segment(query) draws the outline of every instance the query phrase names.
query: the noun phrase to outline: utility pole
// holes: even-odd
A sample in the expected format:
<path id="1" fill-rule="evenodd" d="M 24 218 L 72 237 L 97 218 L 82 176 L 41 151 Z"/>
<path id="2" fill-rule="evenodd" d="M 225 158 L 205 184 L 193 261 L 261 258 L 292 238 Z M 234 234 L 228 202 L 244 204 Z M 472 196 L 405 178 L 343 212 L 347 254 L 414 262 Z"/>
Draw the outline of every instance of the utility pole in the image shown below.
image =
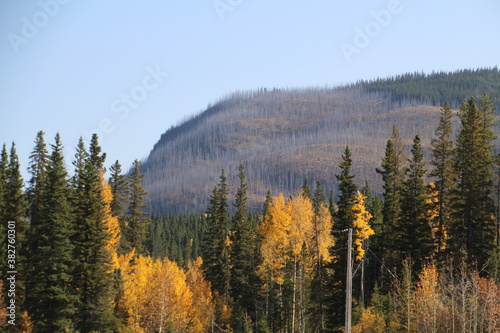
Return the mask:
<path id="1" fill-rule="evenodd" d="M 345 333 L 351 333 L 351 324 L 352 302 L 352 228 L 348 228 L 348 233 L 347 258 L 346 294 L 346 302 L 345 323 Z"/>

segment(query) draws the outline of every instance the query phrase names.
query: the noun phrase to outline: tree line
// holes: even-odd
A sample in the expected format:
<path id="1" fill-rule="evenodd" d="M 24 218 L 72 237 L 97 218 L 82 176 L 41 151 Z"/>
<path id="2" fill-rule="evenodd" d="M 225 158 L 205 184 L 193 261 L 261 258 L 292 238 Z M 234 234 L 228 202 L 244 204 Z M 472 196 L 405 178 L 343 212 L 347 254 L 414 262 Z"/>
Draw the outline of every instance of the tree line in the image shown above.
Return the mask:
<path id="1" fill-rule="evenodd" d="M 73 162 L 75 174 L 70 177 L 65 166 L 61 140 L 57 134 L 49 155 L 42 131 L 37 134 L 29 166 L 30 177 L 25 190 L 14 143 L 9 154 L 4 144 L 0 157 L 0 195 L 2 276 L 6 274 L 7 221 L 16 221 L 17 275 L 16 288 L 17 326 L 6 326 L 13 331 L 41 332 L 342 332 L 344 323 L 347 261 L 346 229 L 353 229 L 353 257 L 355 314 L 353 332 L 442 332 L 494 332 L 500 328 L 499 313 L 500 252 L 499 237 L 500 176 L 497 157 L 493 153 L 495 108 L 486 93 L 478 102 L 473 98 L 464 100 L 458 112 L 460 125 L 454 138 L 452 122 L 453 111 L 447 102 L 441 109 L 440 119 L 431 143 L 431 159 L 426 162 L 419 135 L 414 137 L 410 155 L 406 156 L 398 128 L 394 126 L 377 172 L 382 180 L 382 196 L 373 195 L 368 183 L 359 189 L 350 145 L 345 146 L 336 176 L 337 195 L 324 189 L 323 181 L 316 181 L 312 187 L 306 179 L 292 195 L 267 193 L 259 215 L 249 211 L 249 186 L 245 167 L 241 164 L 234 178 L 222 170 L 217 185 L 212 189 L 207 210 L 203 216 L 153 217 L 153 224 L 146 210 L 140 165 L 137 160 L 128 174 L 123 174 L 119 162 L 114 163 L 106 180 L 104 166 L 105 157 L 94 134 L 88 148 L 80 139 Z M 230 208 L 229 196 L 231 185 L 229 179 L 236 180 L 234 200 Z M 179 232 L 177 241 L 167 241 Z"/>
<path id="2" fill-rule="evenodd" d="M 359 184 L 369 181 L 373 191 L 380 192 L 382 183 L 373 166 L 380 163 L 392 125 L 397 125 L 405 149 L 409 152 L 414 137 L 419 134 L 426 159 L 430 159 L 430 141 L 439 118 L 439 109 L 447 100 L 453 109 L 458 109 L 464 96 L 473 96 L 479 99 L 483 92 L 487 92 L 495 105 L 499 107 L 500 75 L 497 68 L 427 74 L 413 73 L 337 87 L 266 89 L 235 92 L 220 99 L 204 111 L 165 131 L 141 167 L 144 176 L 144 186 L 149 193 L 146 200 L 152 212 L 164 215 L 172 214 L 201 213 L 206 209 L 212 185 L 216 183 L 221 169 L 225 169 L 228 175 L 231 194 L 236 191 L 238 165 L 244 164 L 249 180 L 249 209 L 258 212 L 267 190 L 288 195 L 301 186 L 304 179 L 323 181 L 325 191 L 337 193 L 336 182 L 331 181 L 339 171 L 338 166 L 346 143 L 350 147 L 354 160 L 354 167 Z M 453 128 L 457 129 L 460 125 L 457 117 L 453 117 Z"/>
<path id="3" fill-rule="evenodd" d="M 357 332 L 493 332 L 500 329 L 499 311 L 500 307 L 499 291 L 500 271 L 498 169 L 492 141 L 497 137 L 493 131 L 495 108 L 486 93 L 478 103 L 474 98 L 463 101 L 459 111 L 460 127 L 454 140 L 452 133 L 452 108 L 447 102 L 441 109 L 440 120 L 431 143 L 432 153 L 429 163 L 425 160 L 419 135 L 414 138 L 410 156 L 406 156 L 398 129 L 394 126 L 378 171 L 384 189 L 381 196 L 374 196 L 367 183 L 361 190 L 356 184 L 352 156 L 349 146 L 345 147 L 337 178 L 339 196 L 325 195 L 321 181 L 312 189 L 306 180 L 296 195 L 286 197 L 281 193 L 274 197 L 268 192 L 259 223 L 250 222 L 246 204 L 248 187 L 244 167 L 240 165 L 233 214 L 229 211 L 227 174 L 223 171 L 211 194 L 202 246 L 202 268 L 214 294 L 216 324 L 225 331 L 251 332 L 340 332 L 344 330 L 346 276 L 347 268 L 347 229 L 353 228 L 355 318 L 353 330 Z"/>
<path id="4" fill-rule="evenodd" d="M 485 91 L 497 106 L 500 101 L 500 96 L 498 92 L 500 77 L 500 72 L 496 66 L 491 68 L 465 69 L 452 72 L 434 72 L 430 74 L 418 73 L 408 73 L 384 79 L 379 78 L 367 81 L 360 81 L 353 85 L 360 85 L 369 91 L 383 91 L 390 92 L 392 101 L 404 104 L 404 100 L 418 99 L 434 105 L 443 105 L 446 100 L 454 109 L 459 107 L 463 96 L 479 95 Z"/>
<path id="5" fill-rule="evenodd" d="M 30 156 L 28 169 L 31 176 L 25 188 L 14 143 L 8 153 L 4 143 L 0 158 L 0 251 L 2 287 L 0 327 L 11 332 L 177 332 L 204 332 L 209 325 L 213 310 L 210 289 L 202 274 L 200 261 L 191 261 L 182 268 L 174 262 L 167 259 L 154 258 L 149 255 L 147 237 L 150 220 L 144 201 L 146 193 L 141 184 L 143 176 L 139 169 L 140 163 L 136 160 L 128 174 L 123 174 L 118 160 L 111 166 L 109 179 L 105 179 L 104 161 L 107 155 L 101 151 L 97 135 L 93 135 L 89 147 L 80 139 L 73 162 L 74 174 L 69 176 L 64 160 L 61 138 L 58 133 L 49 151 L 44 139 L 44 132 L 40 131 L 36 137 L 34 148 Z M 13 288 L 6 282 L 7 270 L 7 221 L 15 221 L 15 268 L 16 272 L 15 297 L 6 291 Z M 15 312 L 5 308 L 14 301 Z"/>

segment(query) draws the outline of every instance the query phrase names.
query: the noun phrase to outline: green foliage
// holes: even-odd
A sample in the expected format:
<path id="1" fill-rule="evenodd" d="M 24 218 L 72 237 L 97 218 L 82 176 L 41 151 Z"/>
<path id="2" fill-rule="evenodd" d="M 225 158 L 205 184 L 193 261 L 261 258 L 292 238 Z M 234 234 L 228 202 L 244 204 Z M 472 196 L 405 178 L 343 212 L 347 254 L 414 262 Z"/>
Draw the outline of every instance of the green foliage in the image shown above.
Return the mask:
<path id="1" fill-rule="evenodd" d="M 435 138 L 431 140 L 432 154 L 432 158 L 430 163 L 434 168 L 430 173 L 430 177 L 435 177 L 435 192 L 433 200 L 435 216 L 434 221 L 436 232 L 435 230 L 436 248 L 439 255 L 443 253 L 446 241 L 446 231 L 448 222 L 451 216 L 452 200 L 452 196 L 457 178 L 457 174 L 454 165 L 455 146 L 452 137 L 452 111 L 449 104 L 445 103 L 442 109 L 439 124 L 435 132 Z"/>
<path id="2" fill-rule="evenodd" d="M 15 221 L 15 235 L 16 263 L 15 267 L 18 272 L 16 276 L 16 309 L 20 314 L 24 310 L 25 290 L 26 286 L 24 282 L 26 278 L 27 269 L 26 264 L 29 253 L 29 246 L 27 242 L 27 236 L 29 225 L 27 217 L 29 216 L 28 207 L 23 189 L 24 183 L 20 171 L 20 166 L 18 156 L 16 150 L 15 143 L 12 143 L 7 170 L 5 198 L 5 214 L 3 223 L 10 221 Z"/>
<path id="3" fill-rule="evenodd" d="M 119 222 L 120 228 L 123 234 L 126 229 L 126 223 L 125 212 L 126 206 L 128 202 L 128 178 L 122 172 L 121 165 L 118 160 L 110 167 L 110 176 L 108 180 L 111 189 L 112 199 L 110 206 L 111 206 L 111 214 L 117 218 Z M 128 245 L 127 239 L 124 235 L 120 240 L 119 251 L 121 255 L 127 252 L 126 250 L 131 248 L 129 243 Z"/>
<path id="4" fill-rule="evenodd" d="M 207 280 L 211 282 L 213 290 L 226 297 L 229 295 L 229 281 L 230 277 L 229 256 L 229 244 L 227 244 L 226 239 L 228 237 L 229 219 L 227 198 L 228 194 L 227 181 L 224 169 L 222 170 L 219 183 L 213 190 L 210 200 L 210 205 L 207 214 L 207 228 L 203 237 L 202 244 L 203 268 L 205 272 Z"/>
<path id="5" fill-rule="evenodd" d="M 148 213 L 143 210 L 148 207 L 144 203 L 144 199 L 147 193 L 142 186 L 142 180 L 144 175 L 140 173 L 140 161 L 134 160 L 132 172 L 128 179 L 129 189 L 128 188 L 129 202 L 125 219 L 127 224 L 123 225 L 122 233 L 124 240 L 120 247 L 124 248 L 127 244 L 131 249 L 136 248 L 136 255 L 144 255 L 146 251 L 145 245 L 147 234 L 147 227 L 151 220 Z"/>
<path id="6" fill-rule="evenodd" d="M 353 228 L 356 217 L 356 213 L 353 208 L 356 202 L 356 197 L 357 187 L 354 181 L 355 175 L 351 174 L 352 162 L 350 148 L 346 146 L 340 165 L 341 172 L 340 175 L 336 175 L 340 195 L 337 203 L 338 209 L 334 217 L 334 222 L 332 232 L 335 239 L 335 244 L 330 248 L 330 252 L 333 258 L 329 268 L 332 272 L 329 278 L 328 287 L 332 294 L 328 296 L 327 318 L 330 329 L 338 330 L 344 324 L 345 304 L 345 287 L 346 289 L 345 277 L 347 273 L 347 255 L 346 251 L 347 237 L 346 229 Z"/>
<path id="7" fill-rule="evenodd" d="M 302 195 L 307 198 L 311 200 L 312 200 L 312 191 L 308 183 L 308 181 L 309 180 L 305 179 L 302 188 Z"/>
<path id="8" fill-rule="evenodd" d="M 201 256 L 201 242 L 206 226 L 206 221 L 204 217 L 196 214 L 183 214 L 185 215 L 152 216 L 152 221 L 148 227 L 148 239 L 147 241 L 149 253 L 155 258 L 167 258 L 178 263 L 179 265 L 184 266 L 190 261 L 194 261 L 197 257 Z"/>
<path id="9" fill-rule="evenodd" d="M 496 104 L 500 103 L 500 72 L 497 67 L 473 70 L 469 69 L 452 72 L 439 72 L 426 75 L 422 73 L 409 73 L 385 79 L 378 79 L 370 81 L 363 81 L 359 83 L 370 92 L 390 92 L 392 100 L 401 103 L 406 100 L 412 100 L 429 101 L 434 105 L 441 105 L 446 101 L 451 102 L 453 106 L 458 106 L 463 98 L 463 96 L 478 96 L 484 92 L 488 93 L 492 98 Z"/>
<path id="10" fill-rule="evenodd" d="M 456 198 L 453 205 L 454 213 L 453 223 L 450 225 L 449 250 L 457 260 L 465 260 L 466 263 L 483 268 L 493 247 L 495 236 L 494 216 L 495 208 L 492 198 L 493 173 L 492 169 L 493 163 L 491 141 L 494 137 L 490 128 L 493 123 L 491 119 L 491 105 L 487 101 L 487 97 L 482 98 L 487 102 L 482 102 L 479 110 L 474 98 L 463 102 L 460 110 L 461 128 L 457 137 L 456 168 L 458 175 L 458 185 L 455 192 Z"/>
<path id="11" fill-rule="evenodd" d="M 403 163 L 405 159 L 401 142 L 397 128 L 394 125 L 392 137 L 387 143 L 384 157 L 382 161 L 381 169 L 376 169 L 377 173 L 382 174 L 384 203 L 383 212 L 383 222 L 379 233 L 381 241 L 378 245 L 376 254 L 385 264 L 390 269 L 395 268 L 401 256 L 399 243 L 401 239 L 400 227 L 402 210 L 402 194 L 404 183 L 404 167 Z M 381 288 L 385 290 L 389 286 L 385 281 L 381 281 Z M 379 268 L 382 276 L 386 273 L 385 269 Z"/>
<path id="12" fill-rule="evenodd" d="M 111 266 L 111 255 L 106 248 L 109 237 L 104 220 L 105 215 L 103 198 L 102 167 L 105 155 L 100 153 L 101 149 L 98 145 L 96 136 L 93 136 L 91 144 L 91 152 L 87 155 L 82 144 L 78 147 L 76 164 L 77 168 L 74 180 L 75 191 L 77 195 L 73 198 L 72 204 L 74 208 L 75 220 L 75 232 L 73 236 L 75 267 L 73 288 L 79 291 L 78 314 L 77 328 L 82 332 L 98 331 L 103 332 L 112 332 L 118 328 L 118 320 L 113 313 L 112 300 L 114 296 L 112 287 L 114 278 Z M 78 160 L 82 156 L 88 156 L 85 160 Z"/>
<path id="13" fill-rule="evenodd" d="M 232 220 L 231 239 L 231 268 L 230 293 L 235 305 L 236 311 L 241 314 L 239 318 L 235 316 L 235 329 L 239 330 L 243 329 L 242 324 L 246 315 L 255 322 L 256 308 L 260 283 L 256 273 L 257 266 L 259 265 L 259 246 L 257 235 L 256 225 L 250 218 L 247 208 L 247 197 L 248 185 L 246 181 L 245 168 L 240 164 L 238 177 L 239 179 L 239 186 L 237 191 L 234 205 L 236 210 Z"/>
<path id="14" fill-rule="evenodd" d="M 7 185 L 8 165 L 8 156 L 7 149 L 4 143 L 0 157 L 0 222 L 0 271 L 2 275 L 5 270 L 6 264 L 7 245 L 6 218 Z"/>
<path id="15" fill-rule="evenodd" d="M 32 318 L 40 332 L 55 332 L 70 331 L 74 329 L 77 301 L 77 294 L 70 284 L 73 280 L 74 266 L 73 254 L 74 248 L 70 240 L 73 234 L 72 216 L 70 203 L 68 199 L 70 190 L 62 153 L 63 147 L 58 133 L 55 139 L 55 143 L 52 147 L 52 153 L 46 167 L 46 179 L 44 179 L 44 195 L 38 198 L 41 202 L 42 211 L 38 212 L 44 217 L 37 225 L 31 225 L 30 242 L 31 262 L 29 292 L 27 296 L 27 306 Z M 32 188 L 34 193 L 38 192 L 36 186 Z M 42 186 L 39 181 L 38 186 Z"/>
<path id="16" fill-rule="evenodd" d="M 407 257 L 413 258 L 414 262 L 413 271 L 418 274 L 423 265 L 423 261 L 431 258 L 434 251 L 432 233 L 429 217 L 429 195 L 427 187 L 424 182 L 424 177 L 426 172 L 424 158 L 419 136 L 417 135 L 414 140 L 413 146 L 411 152 L 412 157 L 406 172 L 407 178 L 404 183 L 402 194 L 401 235 L 402 237 L 398 243 L 399 247 L 399 253 L 403 256 L 398 260 L 401 262 Z"/>

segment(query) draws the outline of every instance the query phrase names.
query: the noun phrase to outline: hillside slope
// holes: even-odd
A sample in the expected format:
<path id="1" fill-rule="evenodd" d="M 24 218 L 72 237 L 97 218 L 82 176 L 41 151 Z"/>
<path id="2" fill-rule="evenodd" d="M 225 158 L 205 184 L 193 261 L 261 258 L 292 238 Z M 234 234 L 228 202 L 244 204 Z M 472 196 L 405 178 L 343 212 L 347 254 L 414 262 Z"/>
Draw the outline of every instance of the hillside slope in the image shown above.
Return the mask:
<path id="1" fill-rule="evenodd" d="M 146 174 L 143 184 L 149 193 L 148 203 L 152 211 L 158 213 L 202 212 L 206 209 L 211 189 L 217 182 L 221 169 L 226 169 L 231 187 L 231 193 L 235 193 L 237 169 L 240 163 L 245 166 L 249 183 L 250 205 L 254 208 L 260 208 L 268 188 L 274 194 L 281 192 L 289 194 L 301 186 L 306 177 L 310 182 L 322 181 L 326 191 L 335 191 L 335 177 L 345 145 L 349 145 L 353 154 L 353 164 L 357 184 L 361 185 L 368 180 L 376 191 L 380 190 L 381 182 L 374 169 L 379 166 L 393 125 L 397 126 L 408 151 L 415 134 L 421 135 L 423 147 L 428 147 L 439 118 L 440 106 L 445 99 L 458 106 L 462 98 L 479 95 L 478 90 L 489 93 L 497 106 L 500 82 L 499 71 L 495 68 L 490 70 L 468 71 L 466 76 L 468 80 L 472 77 L 485 85 L 474 85 L 473 89 L 462 83 L 464 79 L 463 71 L 446 74 L 443 80 L 442 73 L 425 76 L 417 75 L 413 81 L 408 76 L 367 82 L 359 82 L 350 86 L 335 88 L 318 88 L 244 92 L 235 93 L 221 100 L 197 116 L 165 132 L 142 165 L 142 171 Z M 420 87 L 408 95 L 402 95 L 407 86 Z M 440 95 L 429 99 L 427 92 L 435 91 L 438 86 Z M 453 92 L 447 100 L 446 91 Z M 438 81 L 433 75 L 442 75 Z M 459 122 L 456 116 L 455 125 Z M 459 101 L 456 96 L 462 96 Z"/>

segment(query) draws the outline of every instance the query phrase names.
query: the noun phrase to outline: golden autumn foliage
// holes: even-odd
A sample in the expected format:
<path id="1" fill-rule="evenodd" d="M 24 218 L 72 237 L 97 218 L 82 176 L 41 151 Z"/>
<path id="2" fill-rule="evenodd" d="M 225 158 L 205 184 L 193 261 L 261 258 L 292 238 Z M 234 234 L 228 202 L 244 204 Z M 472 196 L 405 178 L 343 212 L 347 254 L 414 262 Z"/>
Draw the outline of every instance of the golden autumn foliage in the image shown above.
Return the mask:
<path id="1" fill-rule="evenodd" d="M 204 279 L 200 270 L 201 260 L 193 263 L 186 272 L 175 263 L 167 259 L 161 260 L 155 260 L 150 257 L 139 256 L 134 258 L 134 254 L 130 253 L 118 258 L 123 275 L 123 306 L 128 314 L 127 323 L 128 328 L 134 332 L 166 331 L 203 333 L 210 324 L 213 312 L 212 297 L 209 285 Z"/>
<path id="2" fill-rule="evenodd" d="M 326 262 L 329 262 L 331 259 L 331 254 L 329 248 L 334 245 L 334 241 L 333 237 L 331 233 L 333 222 L 333 220 L 329 209 L 325 203 L 321 203 L 318 208 L 317 214 L 314 219 L 314 226 L 316 234 L 316 241 L 317 251 L 320 258 Z"/>
<path id="3" fill-rule="evenodd" d="M 369 307 L 363 311 L 361 317 L 359 321 L 356 325 L 352 327 L 351 332 L 354 333 L 382 333 L 386 332 L 386 326 L 384 318 L 379 313 L 378 315 L 373 307 Z"/>
<path id="4" fill-rule="evenodd" d="M 500 332 L 500 286 L 494 280 L 480 277 L 478 271 L 468 271 L 464 268 L 447 273 L 439 272 L 435 265 L 425 265 L 416 282 L 405 285 L 402 283 L 395 283 L 394 298 L 396 316 L 399 320 L 399 327 L 407 332 Z M 412 306 L 405 306 L 411 302 Z"/>
<path id="5" fill-rule="evenodd" d="M 360 260 L 364 255 L 365 251 L 362 246 L 364 240 L 374 234 L 374 231 L 368 223 L 372 216 L 366 209 L 364 203 L 366 197 L 362 195 L 360 191 L 357 191 L 356 198 L 356 203 L 354 204 L 353 209 L 356 213 L 355 214 L 356 218 L 353 224 L 354 228 L 353 244 L 355 249 L 356 256 L 356 260 Z"/>
<path id="6" fill-rule="evenodd" d="M 282 270 L 288 260 L 295 258 L 305 250 L 311 260 L 320 255 L 322 259 L 326 261 L 330 260 L 329 247 L 333 246 L 333 238 L 331 234 L 332 220 L 328 207 L 324 204 L 320 205 L 317 216 L 315 216 L 311 200 L 303 196 L 297 196 L 285 202 L 284 196 L 281 192 L 272 202 L 264 219 L 258 230 L 262 237 L 261 252 L 263 261 L 259 269 L 259 274 L 264 280 L 270 278 L 276 283 L 280 284 L 284 283 L 284 274 Z"/>
<path id="7" fill-rule="evenodd" d="M 117 250 L 120 242 L 121 232 L 119 223 L 118 218 L 111 214 L 111 203 L 113 199 L 111 188 L 108 183 L 104 178 L 103 174 L 101 174 L 102 189 L 102 195 L 104 206 L 104 223 L 108 236 L 106 245 L 106 249 L 111 255 L 112 265 L 113 269 L 119 268 Z"/>
<path id="8" fill-rule="evenodd" d="M 259 268 L 259 274 L 264 280 L 269 276 L 271 280 L 279 284 L 284 283 L 284 272 L 281 270 L 284 268 L 287 258 L 287 251 L 289 247 L 289 237 L 288 237 L 291 221 L 290 205 L 286 204 L 282 192 L 278 197 L 274 198 L 269 210 L 269 214 L 265 218 L 263 222 L 259 227 L 259 232 L 262 237 L 261 252 L 263 261 Z"/>
<path id="9" fill-rule="evenodd" d="M 192 318 L 192 332 L 203 332 L 208 327 L 209 327 L 214 314 L 214 301 L 211 289 L 210 283 L 204 279 L 203 273 L 201 269 L 202 262 L 202 258 L 198 257 L 194 262 L 190 262 L 186 273 L 187 279 L 187 283 L 193 295 L 193 300 L 194 310 Z"/>
<path id="10" fill-rule="evenodd" d="M 289 200 L 287 204 L 291 219 L 288 232 L 288 236 L 291 255 L 296 256 L 302 252 L 304 246 L 309 253 L 312 246 L 312 240 L 314 236 L 313 219 L 314 214 L 312 204 L 308 198 L 301 195 L 295 198 Z"/>
<path id="11" fill-rule="evenodd" d="M 439 282 L 439 277 L 437 269 L 435 265 L 426 265 L 423 269 L 416 287 L 415 294 L 415 304 L 418 304 L 415 308 L 417 321 L 417 329 L 426 332 L 437 332 L 438 330 L 439 322 L 443 315 L 445 308 L 440 296 L 441 292 Z"/>

